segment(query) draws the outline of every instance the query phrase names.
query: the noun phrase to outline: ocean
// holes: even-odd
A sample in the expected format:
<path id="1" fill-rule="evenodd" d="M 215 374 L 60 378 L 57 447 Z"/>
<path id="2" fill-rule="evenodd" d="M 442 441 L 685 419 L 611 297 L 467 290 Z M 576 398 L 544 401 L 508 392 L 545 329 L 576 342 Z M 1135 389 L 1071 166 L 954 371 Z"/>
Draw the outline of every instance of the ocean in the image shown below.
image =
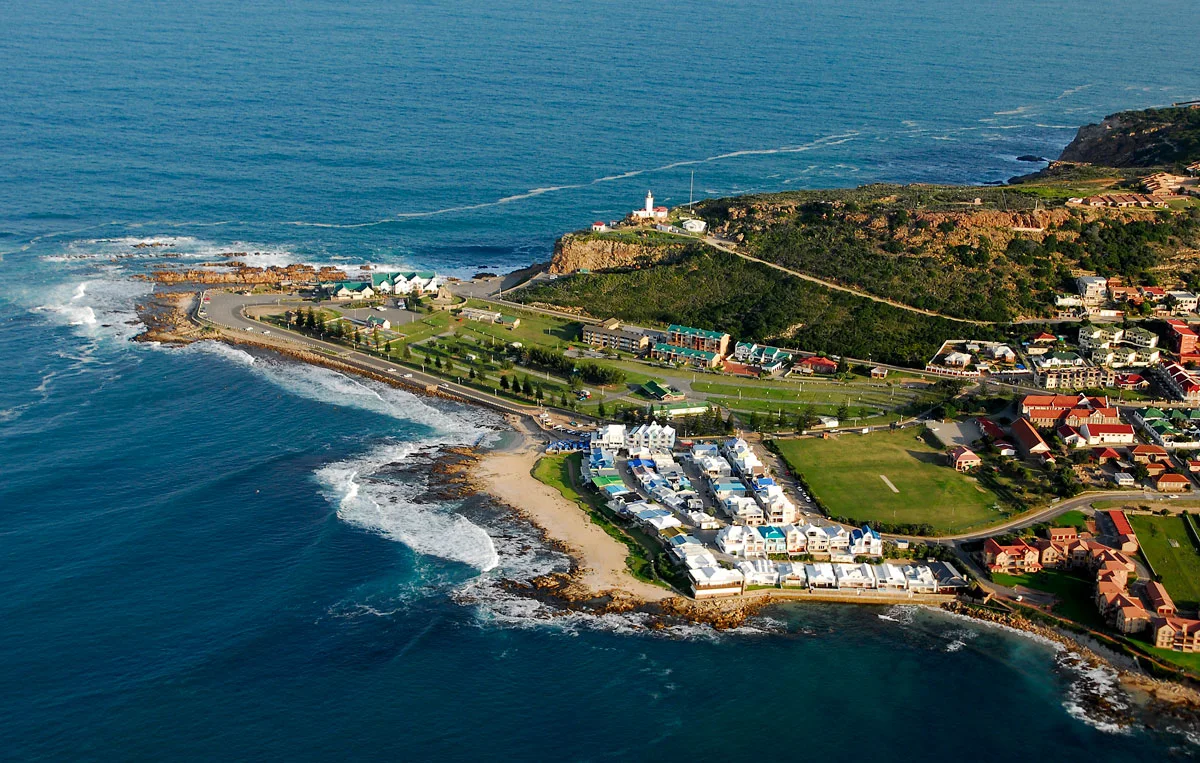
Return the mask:
<path id="1" fill-rule="evenodd" d="M 500 426 L 490 415 L 272 356 L 207 342 L 179 349 L 130 343 L 149 285 L 135 277 L 164 262 L 200 262 L 232 250 L 250 264 L 367 262 L 467 276 L 546 260 L 558 235 L 639 206 L 647 189 L 671 206 L 698 197 L 878 182 L 996 182 L 1037 167 L 1017 155 L 1056 156 L 1080 125 L 1116 111 L 1200 97 L 1200 60 L 1181 54 L 1200 31 L 1200 18 L 1188 0 L 1081 3 L 706 0 L 655 5 L 619 1 L 454 3 L 304 0 L 285 3 L 24 0 L 0 7 L 0 358 L 0 735 L 5 759 L 621 759 L 876 756 L 894 760 L 1124 759 L 1194 755 L 1196 746 L 1166 729 L 1115 729 L 1084 700 L 1110 678 L 1063 664 L 1048 644 L 925 609 L 798 605 L 771 608 L 732 634 L 687 625 L 650 633 L 639 615 L 552 617 L 547 605 L 512 594 L 503 583 L 565 566 L 532 528 L 481 499 L 444 495 L 428 469 L 446 447 L 496 439 Z"/>

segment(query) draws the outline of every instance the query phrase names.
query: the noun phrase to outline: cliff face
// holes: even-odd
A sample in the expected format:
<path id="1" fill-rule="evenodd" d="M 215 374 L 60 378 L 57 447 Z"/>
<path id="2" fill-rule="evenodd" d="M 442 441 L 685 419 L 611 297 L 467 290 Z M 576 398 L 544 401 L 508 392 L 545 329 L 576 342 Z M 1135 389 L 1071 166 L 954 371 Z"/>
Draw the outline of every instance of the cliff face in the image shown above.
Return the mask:
<path id="1" fill-rule="evenodd" d="M 557 241 L 549 269 L 551 274 L 567 274 L 581 269 L 598 270 L 618 268 L 641 267 L 668 261 L 681 255 L 687 246 L 683 244 L 668 244 L 642 243 L 595 237 L 583 234 L 567 234 Z"/>
<path id="2" fill-rule="evenodd" d="M 1060 160 L 1114 167 L 1147 167 L 1182 162 L 1186 163 L 1200 158 L 1200 109 L 1177 107 L 1173 108 L 1118 113 L 1107 117 L 1098 124 L 1085 125 L 1079 129 L 1075 138 L 1063 151 Z"/>

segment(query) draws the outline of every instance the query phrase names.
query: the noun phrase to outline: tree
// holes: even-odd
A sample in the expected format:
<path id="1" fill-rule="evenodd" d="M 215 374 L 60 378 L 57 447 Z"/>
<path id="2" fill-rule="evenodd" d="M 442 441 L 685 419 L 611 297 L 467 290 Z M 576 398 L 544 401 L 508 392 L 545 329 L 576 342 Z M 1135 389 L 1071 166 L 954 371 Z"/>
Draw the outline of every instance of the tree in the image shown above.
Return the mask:
<path id="1" fill-rule="evenodd" d="M 500 385 L 501 389 L 506 391 L 510 389 L 509 378 L 507 375 L 502 374 L 500 377 Z"/>
<path id="2" fill-rule="evenodd" d="M 535 396 L 536 400 L 540 403 L 544 400 L 544 392 L 542 384 L 540 382 L 536 385 L 535 392 Z"/>
<path id="3" fill-rule="evenodd" d="M 522 394 L 526 396 L 530 396 L 533 394 L 533 390 L 532 385 L 527 375 L 525 375 L 522 380 L 521 389 Z"/>
<path id="4" fill-rule="evenodd" d="M 849 418 L 849 409 L 847 405 L 843 404 L 838 407 L 836 412 L 836 416 L 840 423 L 842 423 Z"/>
<path id="5" fill-rule="evenodd" d="M 469 379 L 473 380 L 477 378 L 477 374 L 475 369 L 472 366 L 469 371 Z"/>
<path id="6" fill-rule="evenodd" d="M 607 414 L 606 408 L 603 401 L 598 403 L 597 411 L 597 415 L 601 418 L 605 418 Z"/>
<path id="7" fill-rule="evenodd" d="M 404 343 L 402 347 L 402 357 L 407 360 L 411 360 L 412 356 L 412 353 L 408 344 Z"/>

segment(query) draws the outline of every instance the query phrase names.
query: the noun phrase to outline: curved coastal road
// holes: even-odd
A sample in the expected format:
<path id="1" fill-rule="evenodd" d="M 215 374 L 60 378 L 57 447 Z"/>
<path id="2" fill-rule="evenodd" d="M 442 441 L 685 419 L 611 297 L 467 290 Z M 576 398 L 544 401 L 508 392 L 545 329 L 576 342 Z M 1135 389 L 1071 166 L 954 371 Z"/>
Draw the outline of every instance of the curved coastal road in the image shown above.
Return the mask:
<path id="1" fill-rule="evenodd" d="M 264 334 L 263 324 L 245 317 L 243 310 L 247 306 L 280 304 L 297 301 L 269 295 L 241 295 L 218 291 L 204 293 L 210 298 L 209 302 L 199 304 L 196 318 L 231 332 L 252 334 L 256 344 L 289 344 L 317 350 L 337 360 L 383 376 L 396 378 L 398 382 L 418 387 L 434 386 L 451 395 L 509 413 L 534 416 L 544 408 L 526 406 L 393 363 L 344 346 L 273 326 L 269 327 L 270 334 Z M 591 419 L 585 415 L 577 414 L 576 418 Z"/>

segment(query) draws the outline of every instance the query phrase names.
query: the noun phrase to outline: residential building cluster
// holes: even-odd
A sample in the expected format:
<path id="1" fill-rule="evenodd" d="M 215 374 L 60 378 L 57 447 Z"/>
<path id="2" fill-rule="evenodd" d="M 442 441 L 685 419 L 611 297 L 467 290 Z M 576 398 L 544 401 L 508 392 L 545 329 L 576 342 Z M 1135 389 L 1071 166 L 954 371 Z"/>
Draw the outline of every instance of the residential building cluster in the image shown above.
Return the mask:
<path id="1" fill-rule="evenodd" d="M 925 367 L 927 372 L 943 376 L 959 378 L 977 378 L 987 374 L 1004 373 L 1023 371 L 1024 367 L 1018 368 L 1017 356 L 1014 350 L 1006 343 L 953 339 L 945 341 Z"/>
<path id="2" fill-rule="evenodd" d="M 432 271 L 407 271 L 403 272 L 372 272 L 370 279 L 320 283 L 318 290 L 330 299 L 367 299 L 380 295 L 402 295 L 436 293 L 444 284 L 444 279 Z"/>

